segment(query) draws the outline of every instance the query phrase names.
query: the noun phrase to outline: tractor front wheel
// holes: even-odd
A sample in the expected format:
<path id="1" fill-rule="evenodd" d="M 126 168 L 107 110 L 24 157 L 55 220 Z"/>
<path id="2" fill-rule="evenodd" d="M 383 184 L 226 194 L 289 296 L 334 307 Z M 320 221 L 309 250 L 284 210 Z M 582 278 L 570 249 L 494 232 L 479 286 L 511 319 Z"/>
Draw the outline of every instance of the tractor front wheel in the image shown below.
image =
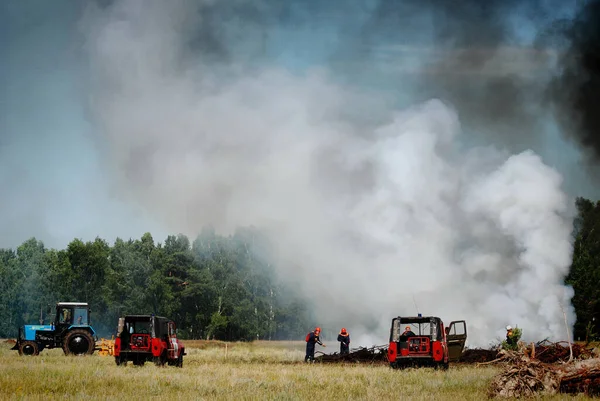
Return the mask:
<path id="1" fill-rule="evenodd" d="M 89 332 L 85 330 L 80 329 L 76 329 L 71 331 L 65 336 L 63 344 L 63 350 L 66 356 L 70 354 L 78 355 L 93 354 L 95 347 L 95 342 L 93 338 Z"/>
<path id="2" fill-rule="evenodd" d="M 35 355 L 39 355 L 39 349 L 38 344 L 34 341 L 23 341 L 19 346 L 19 355 L 28 355 L 26 356 Z"/>

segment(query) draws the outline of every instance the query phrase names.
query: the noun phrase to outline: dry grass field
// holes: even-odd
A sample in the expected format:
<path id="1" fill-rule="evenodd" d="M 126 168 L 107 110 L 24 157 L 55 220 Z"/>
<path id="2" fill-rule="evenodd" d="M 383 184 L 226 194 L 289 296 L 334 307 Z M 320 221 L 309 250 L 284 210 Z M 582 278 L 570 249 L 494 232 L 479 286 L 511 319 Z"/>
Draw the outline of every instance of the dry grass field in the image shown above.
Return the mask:
<path id="1" fill-rule="evenodd" d="M 209 400 L 366 400 L 404 399 L 409 400 L 481 400 L 487 398 L 487 388 L 491 379 L 499 370 L 495 367 L 477 367 L 470 365 L 452 365 L 448 371 L 438 371 L 431 369 L 409 369 L 397 372 L 384 365 L 365 365 L 303 364 L 304 342 L 275 342 L 229 343 L 198 341 L 185 341 L 187 355 L 182 369 L 169 366 L 160 368 L 148 363 L 144 367 L 126 366 L 116 367 L 113 357 L 95 355 L 84 357 L 65 357 L 61 350 L 46 350 L 36 357 L 20 357 L 16 351 L 10 351 L 11 344 L 0 340 L 0 400 L 18 399 L 33 400 L 69 399 L 132 400 L 148 399 Z M 586 399 L 581 396 L 575 397 L 565 395 L 545 399 Z"/>

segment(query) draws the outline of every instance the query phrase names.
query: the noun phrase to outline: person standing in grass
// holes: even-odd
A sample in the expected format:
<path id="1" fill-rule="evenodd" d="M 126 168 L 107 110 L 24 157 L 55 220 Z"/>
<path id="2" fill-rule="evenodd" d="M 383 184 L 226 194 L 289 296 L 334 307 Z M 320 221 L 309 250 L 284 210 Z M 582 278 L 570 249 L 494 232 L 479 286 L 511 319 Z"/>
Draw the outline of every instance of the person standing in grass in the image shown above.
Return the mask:
<path id="1" fill-rule="evenodd" d="M 340 354 L 343 355 L 349 354 L 349 350 L 350 338 L 349 334 L 346 329 L 347 328 L 342 328 L 339 334 L 337 339 L 340 343 Z"/>
<path id="2" fill-rule="evenodd" d="M 314 331 L 307 334 L 306 339 L 306 349 L 305 362 L 309 361 L 314 362 L 315 344 L 317 343 L 325 348 L 325 345 L 321 342 L 320 337 L 320 331 L 321 331 L 320 327 L 316 327 Z"/>

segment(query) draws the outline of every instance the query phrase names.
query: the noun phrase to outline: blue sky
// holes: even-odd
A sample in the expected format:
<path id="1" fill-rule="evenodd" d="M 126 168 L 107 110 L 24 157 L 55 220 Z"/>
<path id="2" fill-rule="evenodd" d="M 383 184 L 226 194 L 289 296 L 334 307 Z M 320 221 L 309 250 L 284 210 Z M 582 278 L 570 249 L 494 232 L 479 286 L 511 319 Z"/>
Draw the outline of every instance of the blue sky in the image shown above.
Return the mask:
<path id="1" fill-rule="evenodd" d="M 12 247 L 33 236 L 43 240 L 48 246 L 61 247 L 76 236 L 90 241 L 97 235 L 114 241 L 114 237 L 139 237 L 146 231 L 152 232 L 157 240 L 163 240 L 167 233 L 135 204 L 122 201 L 113 196 L 109 173 L 102 162 L 99 142 L 86 118 L 84 105 L 86 100 L 81 84 L 82 60 L 78 53 L 77 23 L 80 17 L 81 3 L 75 0 L 8 0 L 0 4 L 0 48 L 3 54 L 0 66 L 0 82 L 4 89 L 0 105 L 0 228 L 0 247 Z M 278 64 L 297 72 L 331 61 L 332 50 L 339 45 L 340 26 L 347 24 L 360 24 L 364 14 L 354 14 L 355 21 L 340 21 L 340 25 L 323 23 L 317 18 L 309 25 L 291 29 L 275 28 L 267 41 L 268 57 Z M 551 165 L 569 178 L 565 188 L 573 195 L 598 196 L 592 184 L 584 175 L 578 161 L 580 156 L 577 148 L 562 138 L 557 128 L 549 120 L 545 139 L 535 150 Z M 382 59 L 382 68 L 397 63 L 411 66 L 410 52 L 388 51 Z M 525 20 L 515 20 L 522 42 L 531 42 L 535 32 L 532 25 Z M 362 76 L 357 85 L 385 88 L 389 76 Z M 565 9 L 556 9 L 557 14 L 567 15 L 570 11 L 565 1 Z M 397 95 L 398 103 L 410 102 L 410 97 L 403 99 L 401 90 Z M 329 17 L 335 19 L 335 6 L 331 6 Z"/>
<path id="2" fill-rule="evenodd" d="M 33 235 L 50 246 L 62 247 L 76 236 L 90 241 L 97 235 L 102 237 L 129 236 L 138 237 L 147 230 L 157 229 L 144 219 L 135 216 L 138 210 L 111 197 L 108 178 L 100 164 L 98 148 L 86 119 L 84 106 L 85 94 L 80 91 L 80 62 L 76 56 L 74 41 L 79 12 L 75 1 L 14 1 L 3 3 L 0 24 L 5 32 L 0 39 L 4 55 L 0 79 L 5 90 L 0 108 L 2 131 L 0 138 L 0 180 L 3 188 L 0 197 L 0 247 L 15 246 Z"/>

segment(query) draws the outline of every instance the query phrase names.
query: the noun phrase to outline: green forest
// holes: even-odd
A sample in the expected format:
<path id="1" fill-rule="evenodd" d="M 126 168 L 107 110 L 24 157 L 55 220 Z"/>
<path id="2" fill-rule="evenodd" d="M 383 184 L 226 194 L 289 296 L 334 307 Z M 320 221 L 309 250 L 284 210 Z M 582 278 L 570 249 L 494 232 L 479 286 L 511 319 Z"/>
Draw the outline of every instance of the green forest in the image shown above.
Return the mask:
<path id="1" fill-rule="evenodd" d="M 19 325 L 39 323 L 42 316 L 48 324 L 53 318 L 52 308 L 57 301 L 81 301 L 90 303 L 92 311 L 92 324 L 99 334 L 108 337 L 115 332 L 118 317 L 128 314 L 152 313 L 169 317 L 177 321 L 179 335 L 185 339 L 251 340 L 255 339 L 278 340 L 303 338 L 311 324 L 310 308 L 303 298 L 278 278 L 275 258 L 268 240 L 257 228 L 240 228 L 231 236 L 216 235 L 213 229 L 205 228 L 192 243 L 185 235 L 168 236 L 163 243 L 157 242 L 149 232 L 135 240 L 118 239 L 111 245 L 101 237 L 87 243 L 75 238 L 63 250 L 47 249 L 41 241 L 31 238 L 15 249 L 0 249 L 0 338 L 16 337 Z M 573 223 L 574 251 L 572 265 L 565 282 L 573 286 L 575 293 L 572 301 L 577 315 L 574 334 L 576 340 L 597 340 L 600 323 L 600 203 L 578 197 L 576 204 L 578 213 Z"/>
<path id="2" fill-rule="evenodd" d="M 100 237 L 87 243 L 75 238 L 64 250 L 46 249 L 43 243 L 33 238 L 25 242 L 16 249 L 0 249 L 0 338 L 15 337 L 19 326 L 25 324 L 39 324 L 41 315 L 47 316 L 46 325 L 53 320 L 53 308 L 57 301 L 88 302 L 91 309 L 91 321 L 98 334 L 108 337 L 116 331 L 118 317 L 128 314 L 155 314 L 169 317 L 177 321 L 179 337 L 194 339 L 242 340 L 263 339 L 296 339 L 308 329 L 308 314 L 305 304 L 278 280 L 268 241 L 255 228 L 238 229 L 234 235 L 227 237 L 215 235 L 214 230 L 206 229 L 192 242 L 184 235 L 168 236 L 163 243 L 156 243 L 150 233 L 146 233 L 138 241 L 117 239 L 112 246 Z"/>

